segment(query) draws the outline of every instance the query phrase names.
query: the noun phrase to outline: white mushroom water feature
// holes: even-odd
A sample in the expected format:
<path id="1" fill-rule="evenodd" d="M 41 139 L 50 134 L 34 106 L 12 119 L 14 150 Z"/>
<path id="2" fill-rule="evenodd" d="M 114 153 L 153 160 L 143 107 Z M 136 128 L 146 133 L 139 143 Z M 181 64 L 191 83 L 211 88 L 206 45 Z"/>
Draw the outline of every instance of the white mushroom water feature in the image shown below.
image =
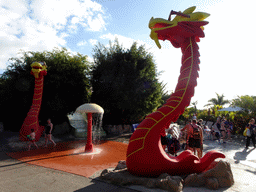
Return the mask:
<path id="1" fill-rule="evenodd" d="M 81 113 L 86 113 L 87 117 L 87 141 L 85 149 L 85 152 L 93 152 L 93 140 L 98 141 L 100 140 L 100 131 L 102 119 L 104 111 L 103 108 L 98 105 L 94 103 L 87 103 L 80 106 L 76 109 L 76 112 Z"/>

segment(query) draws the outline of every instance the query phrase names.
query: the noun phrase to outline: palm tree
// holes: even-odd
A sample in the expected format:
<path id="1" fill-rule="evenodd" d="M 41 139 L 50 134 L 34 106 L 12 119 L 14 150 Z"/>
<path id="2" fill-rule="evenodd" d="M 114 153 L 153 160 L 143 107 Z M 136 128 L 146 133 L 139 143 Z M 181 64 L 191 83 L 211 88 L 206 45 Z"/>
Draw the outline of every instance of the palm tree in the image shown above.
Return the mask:
<path id="1" fill-rule="evenodd" d="M 196 114 L 197 112 L 197 107 L 198 101 L 195 101 L 191 103 L 194 108 Z"/>
<path id="2" fill-rule="evenodd" d="M 224 96 L 225 97 L 222 93 L 222 95 L 220 95 L 217 93 L 216 92 L 217 98 L 212 98 L 209 100 L 208 101 L 209 103 L 203 106 L 207 106 L 214 105 L 212 106 L 219 105 L 221 106 L 229 103 L 231 102 L 228 100 L 224 100 Z"/>

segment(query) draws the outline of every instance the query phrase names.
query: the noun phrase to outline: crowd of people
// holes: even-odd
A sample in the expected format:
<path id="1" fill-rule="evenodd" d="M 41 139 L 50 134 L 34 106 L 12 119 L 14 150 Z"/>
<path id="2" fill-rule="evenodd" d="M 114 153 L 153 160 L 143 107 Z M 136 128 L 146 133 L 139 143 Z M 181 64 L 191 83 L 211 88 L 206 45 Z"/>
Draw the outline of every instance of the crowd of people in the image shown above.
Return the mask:
<path id="1" fill-rule="evenodd" d="M 56 144 L 52 139 L 52 134 L 53 124 L 51 123 L 51 119 L 49 119 L 48 118 L 47 123 L 44 129 L 45 144 L 44 147 L 47 147 L 48 143 L 48 141 L 52 142 L 55 147 L 56 145 Z M 27 136 L 29 140 L 28 145 L 28 152 L 31 148 L 32 143 L 37 149 L 38 147 L 35 141 L 36 135 L 35 130 L 33 129 L 31 129 L 31 133 L 28 135 Z"/>
<path id="2" fill-rule="evenodd" d="M 186 150 L 190 150 L 201 159 L 203 152 L 203 147 L 204 135 L 207 135 L 211 139 L 217 139 L 221 143 L 226 143 L 227 141 L 231 141 L 231 136 L 233 129 L 233 125 L 232 121 L 228 120 L 224 117 L 219 116 L 216 122 L 212 123 L 209 128 L 202 119 L 197 120 L 196 115 L 194 115 L 189 123 L 183 128 L 179 130 L 174 126 L 172 126 L 168 129 L 167 133 L 163 132 L 161 134 L 161 141 L 164 151 L 166 148 L 168 152 L 176 156 L 178 151 L 180 147 Z M 251 140 L 254 147 L 254 149 L 256 144 L 255 141 L 256 128 L 255 119 L 251 119 L 246 127 L 246 150 L 249 146 Z M 169 147 L 172 146 L 172 148 Z"/>
<path id="3" fill-rule="evenodd" d="M 180 144 L 182 144 L 182 148 L 190 150 L 194 152 L 194 154 L 201 158 L 203 153 L 203 149 L 204 133 L 205 133 L 213 139 L 215 138 L 221 143 L 226 143 L 226 141 L 231 141 L 231 134 L 233 129 L 233 125 L 232 121 L 228 120 L 224 117 L 219 116 L 214 124 L 210 128 L 204 124 L 202 119 L 197 120 L 195 114 L 192 118 L 191 122 L 186 125 L 180 130 L 174 126 L 170 127 L 166 133 L 165 128 L 161 134 L 161 143 L 164 150 L 167 148 L 168 152 L 176 156 L 180 148 Z M 256 128 L 255 119 L 252 118 L 249 122 L 246 127 L 246 133 L 243 135 L 246 136 L 246 149 L 248 149 L 250 145 L 250 141 L 252 141 L 253 147 L 256 148 L 255 138 L 256 132 Z M 45 147 L 47 147 L 49 140 L 55 147 L 56 143 L 52 139 L 52 134 L 53 124 L 51 123 L 51 119 L 48 119 L 45 128 L 44 132 L 45 140 Z M 31 133 L 28 136 L 29 141 L 28 144 L 28 150 L 30 150 L 32 143 L 37 149 L 38 147 L 35 141 L 36 134 L 34 129 L 31 129 Z"/>

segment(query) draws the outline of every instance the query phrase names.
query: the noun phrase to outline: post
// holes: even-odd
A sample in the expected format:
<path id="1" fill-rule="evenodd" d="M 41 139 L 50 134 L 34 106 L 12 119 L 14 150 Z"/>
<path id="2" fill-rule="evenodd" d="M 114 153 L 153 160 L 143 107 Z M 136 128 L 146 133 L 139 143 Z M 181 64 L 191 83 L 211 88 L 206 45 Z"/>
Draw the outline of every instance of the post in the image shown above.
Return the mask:
<path id="1" fill-rule="evenodd" d="M 92 136 L 92 113 L 87 113 L 87 120 L 88 118 L 87 127 L 87 141 L 85 149 L 85 152 L 93 152 Z"/>

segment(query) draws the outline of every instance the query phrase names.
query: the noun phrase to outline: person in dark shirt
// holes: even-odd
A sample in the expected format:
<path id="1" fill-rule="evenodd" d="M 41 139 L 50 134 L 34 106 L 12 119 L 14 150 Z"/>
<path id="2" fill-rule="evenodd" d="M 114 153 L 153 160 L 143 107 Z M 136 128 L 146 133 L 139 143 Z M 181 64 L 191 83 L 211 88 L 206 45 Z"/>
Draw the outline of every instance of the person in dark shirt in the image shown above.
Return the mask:
<path id="1" fill-rule="evenodd" d="M 55 147 L 56 145 L 56 144 L 52 139 L 52 134 L 51 133 L 53 128 L 53 124 L 51 123 L 51 119 L 48 119 L 47 121 L 47 125 L 45 127 L 45 147 L 47 147 L 48 141 L 52 142 L 54 145 Z"/>

